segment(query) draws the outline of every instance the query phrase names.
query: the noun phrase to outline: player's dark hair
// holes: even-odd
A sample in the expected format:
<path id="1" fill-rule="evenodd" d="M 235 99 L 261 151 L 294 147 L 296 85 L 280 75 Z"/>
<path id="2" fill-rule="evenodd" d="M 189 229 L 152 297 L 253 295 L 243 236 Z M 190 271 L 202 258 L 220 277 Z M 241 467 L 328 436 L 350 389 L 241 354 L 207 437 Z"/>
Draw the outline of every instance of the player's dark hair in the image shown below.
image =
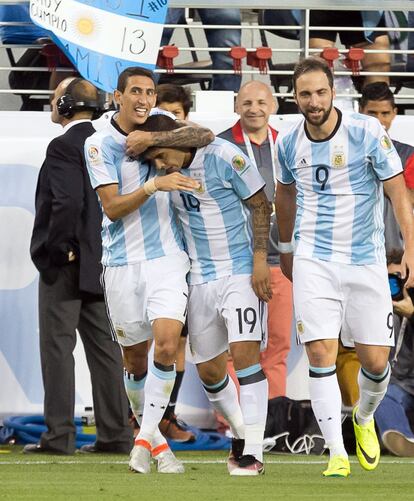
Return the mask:
<path id="1" fill-rule="evenodd" d="M 392 107 L 395 108 L 395 102 L 394 95 L 386 82 L 374 82 L 365 86 L 362 91 L 362 95 L 359 102 L 361 108 L 363 108 L 367 105 L 368 101 L 389 101 Z"/>
<path id="2" fill-rule="evenodd" d="M 179 102 L 182 106 L 186 117 L 191 109 L 192 103 L 190 91 L 179 85 L 171 84 L 160 84 L 157 88 L 157 96 L 156 107 L 165 102 L 170 103 Z"/>
<path id="3" fill-rule="evenodd" d="M 118 78 L 117 86 L 117 90 L 122 93 L 124 92 L 127 86 L 129 78 L 135 76 L 143 76 L 149 78 L 154 82 L 154 87 L 156 83 L 153 72 L 145 68 L 139 67 L 138 65 L 134 67 L 129 67 L 122 71 Z"/>
<path id="4" fill-rule="evenodd" d="M 181 125 L 177 123 L 177 121 L 165 115 L 159 114 L 153 115 L 148 117 L 146 121 L 142 124 L 136 126 L 134 130 L 139 130 L 149 132 L 160 132 L 169 131 L 181 128 Z"/>
<path id="5" fill-rule="evenodd" d="M 299 77 L 307 73 L 321 71 L 326 75 L 331 89 L 333 88 L 333 80 L 334 82 L 333 74 L 331 70 L 326 61 L 318 57 L 312 56 L 299 61 L 295 66 L 292 79 L 294 91 L 296 91 L 296 83 Z"/>

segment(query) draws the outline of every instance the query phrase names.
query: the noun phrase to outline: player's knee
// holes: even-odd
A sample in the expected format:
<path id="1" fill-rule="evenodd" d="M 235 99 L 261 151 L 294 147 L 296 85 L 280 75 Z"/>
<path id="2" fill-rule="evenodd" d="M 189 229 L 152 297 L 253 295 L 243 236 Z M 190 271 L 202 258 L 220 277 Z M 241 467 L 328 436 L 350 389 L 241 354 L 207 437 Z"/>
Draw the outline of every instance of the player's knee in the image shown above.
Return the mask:
<path id="1" fill-rule="evenodd" d="M 329 342 L 321 341 L 315 341 L 306 344 L 306 349 L 310 365 L 317 367 L 326 367 L 334 365 L 337 357 L 337 345 Z"/>
<path id="2" fill-rule="evenodd" d="M 226 370 L 223 370 L 223 368 L 213 365 L 200 364 L 197 367 L 200 378 L 205 385 L 209 386 L 214 385 L 220 382 L 224 378 L 226 374 Z"/>
<path id="3" fill-rule="evenodd" d="M 372 360 L 369 360 L 364 362 L 363 368 L 371 374 L 380 376 L 379 375 L 383 374 L 387 366 L 388 362 L 388 360 L 376 359 Z"/>
<path id="4" fill-rule="evenodd" d="M 147 342 L 146 342 L 131 346 L 123 347 L 123 363 L 125 368 L 129 373 L 134 374 L 140 374 L 144 373 L 147 369 L 147 362 L 148 346 Z"/>
<path id="5" fill-rule="evenodd" d="M 230 348 L 233 360 L 234 368 L 237 370 L 241 370 L 256 364 L 260 362 L 260 342 L 256 341 L 246 341 L 242 342 L 237 342 L 231 343 Z"/>
<path id="6" fill-rule="evenodd" d="M 170 337 L 166 336 L 157 340 L 155 344 L 154 359 L 161 363 L 169 365 L 175 362 L 177 351 L 179 338 L 175 337 Z"/>

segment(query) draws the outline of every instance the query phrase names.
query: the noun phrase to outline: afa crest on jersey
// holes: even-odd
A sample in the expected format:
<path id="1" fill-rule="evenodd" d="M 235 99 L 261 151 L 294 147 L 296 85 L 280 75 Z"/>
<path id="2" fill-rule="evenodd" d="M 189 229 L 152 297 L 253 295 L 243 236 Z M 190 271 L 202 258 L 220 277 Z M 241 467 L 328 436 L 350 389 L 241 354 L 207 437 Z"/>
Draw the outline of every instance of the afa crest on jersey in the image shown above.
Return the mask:
<path id="1" fill-rule="evenodd" d="M 205 188 L 202 180 L 200 179 L 195 178 L 195 180 L 199 182 L 199 187 L 195 189 L 195 192 L 201 194 L 205 193 Z"/>
<path id="2" fill-rule="evenodd" d="M 199 183 L 199 187 L 194 190 L 196 192 L 200 194 L 206 193 L 205 192 L 205 185 L 203 172 L 199 170 L 195 170 L 194 172 L 190 172 L 190 177 Z"/>
<path id="3" fill-rule="evenodd" d="M 335 168 L 341 168 L 345 167 L 346 161 L 345 157 L 345 153 L 342 151 L 335 151 L 332 156 L 332 167 Z"/>

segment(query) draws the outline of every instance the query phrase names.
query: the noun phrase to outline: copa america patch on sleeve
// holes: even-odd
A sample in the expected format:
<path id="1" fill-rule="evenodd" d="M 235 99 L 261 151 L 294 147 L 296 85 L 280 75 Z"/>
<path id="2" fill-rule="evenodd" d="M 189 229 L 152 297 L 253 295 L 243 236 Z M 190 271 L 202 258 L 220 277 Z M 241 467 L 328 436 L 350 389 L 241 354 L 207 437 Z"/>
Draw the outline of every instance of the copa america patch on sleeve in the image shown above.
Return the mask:
<path id="1" fill-rule="evenodd" d="M 232 167 L 239 173 L 243 172 L 246 168 L 247 165 L 244 157 L 240 155 L 235 155 L 232 159 Z"/>
<path id="2" fill-rule="evenodd" d="M 90 145 L 92 146 L 89 146 L 87 153 L 90 164 L 95 164 L 99 162 L 100 153 L 98 147 L 94 145 Z"/>

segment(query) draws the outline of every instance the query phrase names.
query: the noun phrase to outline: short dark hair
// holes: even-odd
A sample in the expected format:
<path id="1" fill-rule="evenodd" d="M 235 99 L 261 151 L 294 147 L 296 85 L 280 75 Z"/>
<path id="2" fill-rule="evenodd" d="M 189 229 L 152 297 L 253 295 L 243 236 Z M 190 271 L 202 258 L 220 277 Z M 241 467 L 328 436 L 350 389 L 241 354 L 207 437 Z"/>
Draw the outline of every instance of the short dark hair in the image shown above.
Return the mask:
<path id="1" fill-rule="evenodd" d="M 134 67 L 129 67 L 122 71 L 118 77 L 117 88 L 119 92 L 123 93 L 127 87 L 128 79 L 133 76 L 142 76 L 150 78 L 154 83 L 154 87 L 156 84 L 154 74 L 153 72 L 143 67 L 136 66 Z"/>
<path id="2" fill-rule="evenodd" d="M 156 106 L 164 102 L 171 103 L 178 102 L 182 105 L 185 115 L 187 116 L 189 112 L 192 105 L 192 101 L 190 91 L 179 85 L 171 84 L 165 83 L 167 84 L 160 84 L 157 88 L 157 97 Z"/>
<path id="3" fill-rule="evenodd" d="M 386 82 L 374 82 L 365 86 L 362 91 L 362 95 L 359 102 L 361 108 L 363 108 L 367 105 L 368 101 L 389 101 L 392 107 L 395 108 L 395 102 L 394 95 Z"/>
<path id="4" fill-rule="evenodd" d="M 166 115 L 161 114 L 157 114 L 148 117 L 146 121 L 142 124 L 136 126 L 134 130 L 139 130 L 149 132 L 160 132 L 169 131 L 181 128 L 181 125 L 177 123 L 177 121 L 170 117 Z"/>
<path id="5" fill-rule="evenodd" d="M 334 79 L 333 74 L 330 68 L 324 59 L 315 56 L 311 56 L 300 61 L 295 65 L 292 79 L 294 91 L 296 91 L 296 83 L 299 77 L 309 72 L 313 72 L 320 71 L 326 75 L 331 89 L 333 88 L 333 83 Z"/>

